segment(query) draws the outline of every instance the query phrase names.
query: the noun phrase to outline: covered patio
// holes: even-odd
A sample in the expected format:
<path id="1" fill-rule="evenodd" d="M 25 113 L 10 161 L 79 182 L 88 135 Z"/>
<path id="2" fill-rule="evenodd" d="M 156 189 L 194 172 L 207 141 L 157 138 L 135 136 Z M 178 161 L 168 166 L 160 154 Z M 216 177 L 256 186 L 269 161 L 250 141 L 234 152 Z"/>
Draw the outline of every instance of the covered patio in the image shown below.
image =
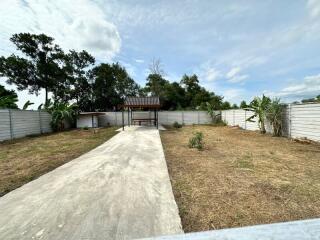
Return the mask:
<path id="1" fill-rule="evenodd" d="M 153 96 L 155 97 L 127 97 L 125 100 L 122 110 L 122 130 L 126 129 L 125 128 L 125 111 L 127 111 L 128 122 L 128 126 L 134 125 L 138 124 L 139 126 L 143 124 L 154 126 L 158 129 L 159 126 L 158 121 L 158 109 L 159 111 L 161 105 L 160 102 L 159 97 Z M 149 112 L 148 116 L 139 116 L 134 114 L 136 110 L 148 111 Z"/>

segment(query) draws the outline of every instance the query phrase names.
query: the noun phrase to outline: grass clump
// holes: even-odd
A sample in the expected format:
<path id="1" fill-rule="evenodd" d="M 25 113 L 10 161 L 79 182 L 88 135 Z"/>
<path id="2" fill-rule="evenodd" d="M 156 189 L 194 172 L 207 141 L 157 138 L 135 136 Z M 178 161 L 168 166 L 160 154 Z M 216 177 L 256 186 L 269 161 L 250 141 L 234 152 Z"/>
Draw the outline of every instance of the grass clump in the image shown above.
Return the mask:
<path id="1" fill-rule="evenodd" d="M 172 126 L 174 126 L 172 127 L 177 129 L 179 128 L 182 128 L 182 124 L 179 124 L 179 123 L 175 121 Z"/>
<path id="2" fill-rule="evenodd" d="M 203 148 L 203 133 L 201 132 L 195 132 L 191 138 L 189 140 L 189 148 L 197 148 L 198 150 L 202 150 Z"/>

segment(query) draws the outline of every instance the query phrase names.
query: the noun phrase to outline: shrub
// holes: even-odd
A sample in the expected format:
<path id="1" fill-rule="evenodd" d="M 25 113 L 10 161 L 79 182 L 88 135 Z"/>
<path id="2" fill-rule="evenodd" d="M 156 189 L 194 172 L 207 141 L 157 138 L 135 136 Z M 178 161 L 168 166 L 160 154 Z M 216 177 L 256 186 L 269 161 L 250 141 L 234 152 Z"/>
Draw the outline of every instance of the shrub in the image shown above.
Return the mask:
<path id="1" fill-rule="evenodd" d="M 282 128 L 283 114 L 282 116 L 283 110 L 285 105 L 281 104 L 279 98 L 274 98 L 276 99 L 273 99 L 269 106 L 267 110 L 266 115 L 267 120 L 271 123 L 273 131 L 273 135 L 276 136 L 281 136 L 282 134 Z"/>
<path id="2" fill-rule="evenodd" d="M 173 127 L 177 129 L 182 127 L 182 125 L 177 122 L 174 122 L 173 125 Z"/>
<path id="3" fill-rule="evenodd" d="M 201 132 L 197 132 L 193 134 L 193 135 L 189 140 L 189 148 L 197 148 L 198 150 L 202 150 L 203 148 L 203 133 Z"/>
<path id="4" fill-rule="evenodd" d="M 219 120 L 218 119 L 214 125 L 215 126 L 227 126 L 227 124 L 224 120 L 220 119 Z"/>
<path id="5" fill-rule="evenodd" d="M 85 130 L 89 130 L 89 127 L 87 126 L 85 126 L 81 129 Z"/>

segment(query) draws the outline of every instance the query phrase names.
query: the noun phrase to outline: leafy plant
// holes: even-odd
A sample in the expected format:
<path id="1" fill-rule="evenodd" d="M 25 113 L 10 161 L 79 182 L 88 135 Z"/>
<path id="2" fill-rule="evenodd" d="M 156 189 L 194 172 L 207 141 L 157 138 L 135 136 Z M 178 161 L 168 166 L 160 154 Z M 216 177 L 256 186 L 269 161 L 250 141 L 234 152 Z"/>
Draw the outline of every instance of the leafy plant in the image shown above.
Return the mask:
<path id="1" fill-rule="evenodd" d="M 252 116 L 247 119 L 245 121 L 256 122 L 252 119 L 257 118 L 258 118 L 258 124 L 261 133 L 266 133 L 265 125 L 266 113 L 267 109 L 268 109 L 271 102 L 271 100 L 270 98 L 263 95 L 262 98 L 258 97 L 255 97 L 253 101 L 250 103 L 250 107 L 248 109 L 253 111 L 254 113 Z"/>
<path id="2" fill-rule="evenodd" d="M 177 129 L 182 127 L 182 125 L 175 121 L 173 124 L 173 127 Z"/>
<path id="3" fill-rule="evenodd" d="M 217 122 L 220 120 L 221 114 L 216 114 L 214 110 L 214 106 L 208 102 L 206 102 L 206 108 L 209 115 L 211 119 L 211 121 L 212 123 Z"/>
<path id="4" fill-rule="evenodd" d="M 16 104 L 16 103 L 18 100 L 17 94 L 12 90 L 8 90 L 3 87 L 5 86 L 0 85 L 0 108 L 7 108 L 16 109 L 19 107 Z"/>
<path id="5" fill-rule="evenodd" d="M 28 107 L 34 104 L 35 103 L 30 102 L 30 100 L 28 100 L 23 106 L 22 110 L 27 110 Z"/>
<path id="6" fill-rule="evenodd" d="M 189 148 L 197 148 L 198 150 L 202 150 L 203 148 L 203 133 L 201 132 L 195 132 L 191 138 L 189 140 Z"/>
<path id="7" fill-rule="evenodd" d="M 267 119 L 271 124 L 273 128 L 273 135 L 276 136 L 281 136 L 282 132 L 282 115 L 284 107 L 284 105 L 280 103 L 280 99 L 278 98 L 276 98 L 272 100 L 272 101 L 269 105 L 266 116 Z"/>
<path id="8" fill-rule="evenodd" d="M 74 104 L 69 105 L 68 103 L 60 102 L 55 101 L 51 106 L 48 106 L 47 111 L 51 114 L 52 118 L 51 123 L 52 128 L 56 131 L 63 130 L 65 127 L 65 121 L 73 122 L 75 121 L 78 114 L 78 106 Z"/>

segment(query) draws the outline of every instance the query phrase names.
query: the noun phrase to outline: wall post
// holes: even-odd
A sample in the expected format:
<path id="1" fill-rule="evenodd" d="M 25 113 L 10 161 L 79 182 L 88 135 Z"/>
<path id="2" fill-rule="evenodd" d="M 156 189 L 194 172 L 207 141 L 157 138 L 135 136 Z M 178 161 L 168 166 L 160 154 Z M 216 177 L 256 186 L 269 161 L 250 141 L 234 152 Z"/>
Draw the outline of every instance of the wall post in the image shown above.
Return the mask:
<path id="1" fill-rule="evenodd" d="M 8 109 L 9 114 L 9 118 L 10 132 L 10 138 L 12 141 L 14 137 L 13 130 L 12 116 L 12 112 L 11 109 Z"/>
<path id="2" fill-rule="evenodd" d="M 245 113 L 245 120 L 244 118 L 245 124 L 245 131 L 247 128 L 247 123 L 246 119 L 247 119 L 246 115 L 247 111 L 245 110 L 244 109 Z"/>
<path id="3" fill-rule="evenodd" d="M 289 110 L 288 119 L 288 125 L 289 123 L 288 130 L 289 132 L 288 135 L 290 139 L 292 137 L 291 133 L 292 123 L 292 116 L 291 118 L 292 110 L 292 104 L 289 104 L 288 106 Z"/>
<path id="4" fill-rule="evenodd" d="M 44 133 L 42 131 L 41 115 L 41 110 L 40 109 L 38 110 L 39 114 L 39 122 L 40 134 Z"/>
<path id="5" fill-rule="evenodd" d="M 235 126 L 235 110 L 233 110 L 233 126 Z"/>
<path id="6" fill-rule="evenodd" d="M 184 124 L 184 112 L 182 110 L 182 124 Z"/>

